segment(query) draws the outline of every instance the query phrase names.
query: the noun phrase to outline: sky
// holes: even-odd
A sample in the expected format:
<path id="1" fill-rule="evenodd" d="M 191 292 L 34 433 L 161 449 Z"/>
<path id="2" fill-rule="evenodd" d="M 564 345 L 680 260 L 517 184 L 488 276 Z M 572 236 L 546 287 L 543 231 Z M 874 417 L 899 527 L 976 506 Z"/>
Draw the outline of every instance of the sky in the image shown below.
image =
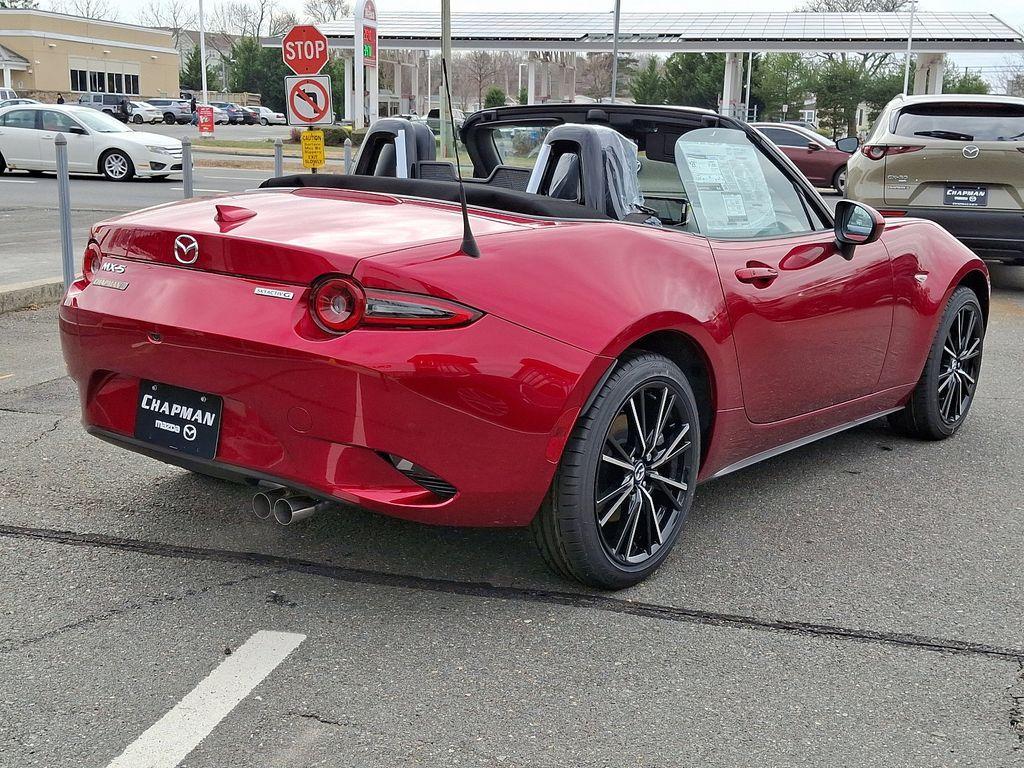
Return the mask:
<path id="1" fill-rule="evenodd" d="M 452 0 L 452 11 L 497 12 L 531 11 L 544 12 L 592 12 L 600 10 L 601 3 L 593 0 Z M 993 13 L 1015 28 L 1024 30 L 1024 2 L 1017 0 L 1012 2 L 987 0 L 969 4 L 963 0 L 919 0 L 918 7 L 920 11 L 943 12 L 963 12 L 967 10 Z M 957 67 L 981 68 L 981 73 L 991 79 L 998 68 L 1006 64 L 1006 54 L 958 54 L 952 57 Z M 440 0 L 376 0 L 378 10 L 390 13 L 398 11 L 440 11 Z M 715 5 L 720 11 L 765 11 L 765 0 L 718 0 Z M 656 12 L 665 10 L 665 0 L 622 0 L 622 12 Z M 120 11 L 121 21 L 135 21 L 141 2 L 137 0 L 110 0 Z M 704 7 L 699 3 L 681 3 L 672 7 L 673 12 L 697 11 Z M 301 13 L 302 0 L 278 0 L 279 5 Z M 798 0 L 791 0 L 782 7 L 795 8 Z M 604 0 L 610 13 L 615 0 Z M 206 0 L 206 5 L 216 4 L 217 0 Z"/>

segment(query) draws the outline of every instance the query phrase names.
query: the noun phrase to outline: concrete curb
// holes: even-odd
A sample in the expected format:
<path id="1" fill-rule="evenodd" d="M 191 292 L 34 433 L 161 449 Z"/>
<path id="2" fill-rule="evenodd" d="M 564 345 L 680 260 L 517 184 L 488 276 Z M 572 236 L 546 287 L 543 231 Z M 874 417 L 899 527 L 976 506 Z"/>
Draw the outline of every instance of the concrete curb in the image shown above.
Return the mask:
<path id="1" fill-rule="evenodd" d="M 30 307 L 50 304 L 60 301 L 64 291 L 63 280 L 50 278 L 41 280 L 10 284 L 0 285 L 0 314 Z"/>

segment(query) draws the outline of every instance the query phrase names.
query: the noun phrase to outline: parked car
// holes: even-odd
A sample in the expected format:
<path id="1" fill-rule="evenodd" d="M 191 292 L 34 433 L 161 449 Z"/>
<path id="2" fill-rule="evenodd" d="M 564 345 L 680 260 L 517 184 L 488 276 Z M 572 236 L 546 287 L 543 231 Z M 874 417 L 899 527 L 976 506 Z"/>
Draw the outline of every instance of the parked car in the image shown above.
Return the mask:
<path id="1" fill-rule="evenodd" d="M 1024 265 L 1024 99 L 1004 96 L 946 94 L 895 98 L 884 108 L 862 148 L 850 158 L 846 196 L 878 207 L 888 217 L 907 216 L 925 218 L 937 222 L 986 260 Z M 856 138 L 838 142 L 849 150 L 857 150 Z"/>
<path id="2" fill-rule="evenodd" d="M 823 188 L 831 187 L 841 194 L 845 191 L 846 168 L 849 154 L 838 149 L 834 142 L 809 129 L 792 124 L 770 123 L 753 123 L 752 126 L 758 129 L 779 148 L 816 187 Z"/>
<path id="3" fill-rule="evenodd" d="M 216 102 L 211 102 L 212 105 L 224 111 L 230 124 L 252 124 L 256 122 L 255 118 L 244 110 L 241 106 L 230 102 L 218 101 Z"/>
<path id="4" fill-rule="evenodd" d="M 204 474 L 259 483 L 253 511 L 285 523 L 329 510 L 332 502 L 353 503 L 403 518 L 441 525 L 529 526 L 545 558 L 557 572 L 600 588 L 620 588 L 637 583 L 655 571 L 679 540 L 699 483 L 884 415 L 905 433 L 932 440 L 955 435 L 970 411 L 981 363 L 989 294 L 985 263 L 940 228 L 918 220 L 887 221 L 867 205 L 843 199 L 832 209 L 774 145 L 741 121 L 689 108 L 602 104 L 602 124 L 587 123 L 591 105 L 555 104 L 491 109 L 468 118 L 462 133 L 475 175 L 461 188 L 424 126 L 393 121 L 365 135 L 353 174 L 305 174 L 267 180 L 264 189 L 168 204 L 99 223 L 90 232 L 83 273 L 60 305 L 60 333 L 67 369 L 79 388 L 87 432 L 118 446 Z M 676 177 L 674 215 L 661 220 L 646 207 L 637 145 L 648 163 L 662 163 Z M 549 125 L 534 169 L 506 165 L 494 133 Z M 449 182 L 413 177 L 426 163 L 449 170 Z M 109 271 L 126 285 L 110 291 Z"/>
<path id="5" fill-rule="evenodd" d="M 122 110 L 122 102 L 128 101 L 128 116 L 127 120 L 131 120 L 131 104 L 130 97 L 123 94 L 95 93 L 89 94 L 82 94 L 78 101 L 79 105 L 95 109 L 111 115 L 119 119 L 124 120 L 124 114 Z"/>
<path id="6" fill-rule="evenodd" d="M 210 105 L 213 111 L 214 120 L 215 124 L 228 124 L 229 120 L 229 116 L 226 111 L 216 106 Z"/>
<path id="7" fill-rule="evenodd" d="M 10 88 L 0 87 L 0 100 L 5 100 L 14 99 L 18 98 L 18 94 L 15 90 Z"/>
<path id="8" fill-rule="evenodd" d="M 426 121 L 431 130 L 438 136 L 440 132 L 440 113 L 438 108 L 434 108 L 429 110 L 426 116 Z M 456 107 L 452 110 L 457 130 L 461 130 L 466 118 L 465 113 Z M 447 115 L 444 116 L 445 121 L 449 121 L 450 117 Z"/>
<path id="9" fill-rule="evenodd" d="M 287 118 L 283 113 L 277 112 L 265 106 L 261 106 L 257 108 L 258 114 L 258 120 L 260 124 L 265 126 L 270 125 L 283 125 L 287 124 Z"/>
<path id="10" fill-rule="evenodd" d="M 73 172 L 99 173 L 114 181 L 129 181 L 135 176 L 163 177 L 182 170 L 181 141 L 158 134 L 138 132 L 126 126 L 112 116 L 88 107 L 68 105 L 30 105 L 10 107 L 0 110 L 0 172 L 6 168 L 37 172 L 57 169 L 53 139 L 58 132 L 66 135 L 69 170 Z"/>
<path id="11" fill-rule="evenodd" d="M 11 98 L 9 99 L 0 100 L 0 108 L 24 104 L 38 104 L 42 102 L 29 98 Z"/>
<path id="12" fill-rule="evenodd" d="M 140 124 L 144 123 L 155 124 L 163 121 L 164 117 L 162 112 L 159 108 L 142 101 L 131 101 L 132 110 L 131 117 L 131 121 L 136 124 Z"/>
<path id="13" fill-rule="evenodd" d="M 146 101 L 158 109 L 163 113 L 163 119 L 166 124 L 185 124 L 191 122 L 192 118 L 191 101 L 182 99 L 166 98 L 151 98 Z"/>

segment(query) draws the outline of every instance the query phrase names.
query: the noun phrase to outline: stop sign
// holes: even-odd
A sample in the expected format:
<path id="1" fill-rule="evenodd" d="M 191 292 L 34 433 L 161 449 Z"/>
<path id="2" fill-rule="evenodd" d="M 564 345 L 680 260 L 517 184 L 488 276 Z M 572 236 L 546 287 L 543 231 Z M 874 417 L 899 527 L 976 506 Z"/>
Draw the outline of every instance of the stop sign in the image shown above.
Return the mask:
<path id="1" fill-rule="evenodd" d="M 299 25 L 291 28 L 282 40 L 282 54 L 284 62 L 298 75 L 313 75 L 318 74 L 328 61 L 328 40 L 314 25 Z"/>

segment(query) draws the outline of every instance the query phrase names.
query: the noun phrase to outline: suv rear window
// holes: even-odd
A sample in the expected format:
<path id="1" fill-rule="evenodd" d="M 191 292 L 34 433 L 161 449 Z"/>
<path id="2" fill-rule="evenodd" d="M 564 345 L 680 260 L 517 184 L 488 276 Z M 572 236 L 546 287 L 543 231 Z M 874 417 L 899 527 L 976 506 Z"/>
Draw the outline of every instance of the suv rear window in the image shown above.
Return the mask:
<path id="1" fill-rule="evenodd" d="M 897 135 L 911 137 L 923 137 L 963 141 L 1024 141 L 1024 105 L 989 103 L 939 103 L 914 105 L 903 108 L 899 113 L 894 131 Z"/>

